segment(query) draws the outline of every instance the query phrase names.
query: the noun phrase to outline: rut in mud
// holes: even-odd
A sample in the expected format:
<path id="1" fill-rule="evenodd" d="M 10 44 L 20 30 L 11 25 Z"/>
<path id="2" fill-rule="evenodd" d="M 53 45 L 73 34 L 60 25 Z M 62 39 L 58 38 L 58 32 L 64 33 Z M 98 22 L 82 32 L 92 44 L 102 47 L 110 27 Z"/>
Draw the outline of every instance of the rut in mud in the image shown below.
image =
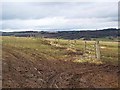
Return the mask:
<path id="1" fill-rule="evenodd" d="M 44 88 L 48 87 L 49 88 L 87 88 L 85 87 L 92 88 L 114 88 L 118 87 L 118 75 L 117 77 L 118 71 L 118 66 L 106 64 L 101 64 L 99 65 L 87 63 L 74 63 L 70 61 L 64 62 L 66 61 L 56 60 L 49 60 L 41 55 L 40 52 L 36 57 L 35 54 L 34 54 L 30 56 L 26 53 L 22 52 L 17 49 L 7 48 L 9 47 L 3 47 L 3 87 L 13 87 L 11 88 L 20 87 L 39 88 L 43 87 Z"/>

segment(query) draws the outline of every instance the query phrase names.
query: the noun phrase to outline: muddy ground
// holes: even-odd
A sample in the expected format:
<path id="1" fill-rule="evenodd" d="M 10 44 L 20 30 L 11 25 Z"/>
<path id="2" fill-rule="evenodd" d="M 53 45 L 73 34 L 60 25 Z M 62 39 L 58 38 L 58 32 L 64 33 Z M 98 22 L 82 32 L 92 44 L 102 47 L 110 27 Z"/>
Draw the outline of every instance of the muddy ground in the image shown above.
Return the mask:
<path id="1" fill-rule="evenodd" d="M 74 63 L 70 61 L 54 60 L 48 60 L 47 58 L 43 58 L 41 54 L 38 54 L 37 57 L 34 53 L 30 56 L 25 53 L 24 54 L 18 50 L 6 47 L 3 47 L 3 58 L 2 62 L 3 68 L 3 88 L 26 88 L 24 87 L 31 88 L 117 88 L 118 86 L 118 73 L 119 73 L 117 65 L 104 64 L 96 65 L 98 64 L 82 63 Z"/>

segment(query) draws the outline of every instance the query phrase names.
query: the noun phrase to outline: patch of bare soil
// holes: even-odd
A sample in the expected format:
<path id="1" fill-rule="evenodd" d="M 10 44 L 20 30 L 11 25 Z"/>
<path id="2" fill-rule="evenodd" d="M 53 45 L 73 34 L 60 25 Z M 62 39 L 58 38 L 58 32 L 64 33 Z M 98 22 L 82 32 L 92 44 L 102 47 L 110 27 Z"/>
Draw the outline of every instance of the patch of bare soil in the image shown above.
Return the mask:
<path id="1" fill-rule="evenodd" d="M 3 61 L 2 59 L 3 67 L 3 87 L 6 88 L 14 88 L 18 87 L 23 88 L 27 87 L 30 88 L 117 88 L 118 86 L 118 66 L 115 66 L 107 64 L 103 64 L 99 65 L 86 63 L 74 63 L 69 61 L 67 62 L 59 60 L 47 60 L 47 58 L 41 59 L 42 56 L 39 55 L 39 57 L 29 56 L 28 54 L 15 49 L 3 47 Z"/>

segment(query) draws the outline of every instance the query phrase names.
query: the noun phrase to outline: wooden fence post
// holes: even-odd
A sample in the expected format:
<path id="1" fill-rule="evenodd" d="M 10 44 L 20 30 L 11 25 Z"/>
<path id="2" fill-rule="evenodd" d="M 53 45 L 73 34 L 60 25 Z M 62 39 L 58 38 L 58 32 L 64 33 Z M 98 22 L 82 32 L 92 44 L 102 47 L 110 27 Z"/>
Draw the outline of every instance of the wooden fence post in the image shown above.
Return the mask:
<path id="1" fill-rule="evenodd" d="M 99 41 L 96 41 L 96 56 L 97 60 L 100 60 L 100 55 L 101 57 L 100 52 L 100 48 Z"/>
<path id="2" fill-rule="evenodd" d="M 68 43 L 70 43 L 70 40 L 68 38 Z"/>
<path id="3" fill-rule="evenodd" d="M 76 40 L 74 40 L 74 44 L 76 44 Z"/>
<path id="4" fill-rule="evenodd" d="M 84 46 L 85 44 L 84 49 L 84 53 L 86 53 L 86 49 L 87 43 L 85 39 Z"/>
<path id="5" fill-rule="evenodd" d="M 58 37 L 58 41 L 59 43 L 59 39 Z"/>
<path id="6" fill-rule="evenodd" d="M 73 41 L 69 40 L 70 46 L 71 49 L 72 47 L 72 42 Z"/>

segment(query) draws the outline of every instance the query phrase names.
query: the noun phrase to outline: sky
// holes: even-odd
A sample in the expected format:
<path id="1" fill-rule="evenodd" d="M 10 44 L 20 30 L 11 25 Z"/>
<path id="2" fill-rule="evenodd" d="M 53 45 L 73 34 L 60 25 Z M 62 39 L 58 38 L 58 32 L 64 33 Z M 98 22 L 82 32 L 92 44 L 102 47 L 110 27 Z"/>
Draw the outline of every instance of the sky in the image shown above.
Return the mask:
<path id="1" fill-rule="evenodd" d="M 5 32 L 14 31 L 64 31 L 62 30 L 66 31 L 71 30 L 71 31 L 76 30 L 95 30 L 109 28 L 117 28 L 118 26 L 118 4 L 117 0 L 110 0 L 113 2 L 107 2 L 109 1 L 103 2 L 104 1 L 99 2 L 95 1 L 91 2 L 90 1 L 82 2 L 78 1 L 80 2 L 44 2 L 27 0 L 25 3 L 24 1 L 18 2 L 13 1 L 9 2 L 6 0 L 5 1 L 0 3 L 1 6 L 2 4 L 2 13 L 0 13 L 0 22 L 1 31 L 7 31 Z"/>

